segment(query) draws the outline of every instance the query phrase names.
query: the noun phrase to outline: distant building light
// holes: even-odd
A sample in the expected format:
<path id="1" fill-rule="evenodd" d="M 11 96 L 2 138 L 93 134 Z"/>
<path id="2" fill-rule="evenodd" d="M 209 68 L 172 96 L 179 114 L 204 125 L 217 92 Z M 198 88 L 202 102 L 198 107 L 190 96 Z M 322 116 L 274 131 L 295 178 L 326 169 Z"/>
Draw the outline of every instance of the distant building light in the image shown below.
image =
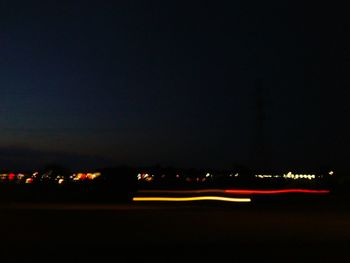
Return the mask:
<path id="1" fill-rule="evenodd" d="M 18 180 L 22 180 L 25 176 L 24 174 L 18 174 L 17 177 Z"/>
<path id="2" fill-rule="evenodd" d="M 255 177 L 260 178 L 271 178 L 276 176 L 270 175 L 255 175 Z"/>
<path id="3" fill-rule="evenodd" d="M 295 180 L 300 179 L 307 179 L 311 180 L 316 178 L 317 177 L 313 174 L 293 174 L 292 172 L 288 172 L 288 173 L 283 175 L 284 178 L 289 179 L 293 179 Z"/>
<path id="4" fill-rule="evenodd" d="M 153 177 L 147 177 L 144 179 L 148 182 L 149 182 L 153 181 Z"/>
<path id="5" fill-rule="evenodd" d="M 10 173 L 8 176 L 8 180 L 11 181 L 13 181 L 15 178 L 16 177 L 14 173 Z"/>
<path id="6" fill-rule="evenodd" d="M 30 184 L 33 183 L 33 178 L 27 178 L 25 182 L 26 184 Z"/>

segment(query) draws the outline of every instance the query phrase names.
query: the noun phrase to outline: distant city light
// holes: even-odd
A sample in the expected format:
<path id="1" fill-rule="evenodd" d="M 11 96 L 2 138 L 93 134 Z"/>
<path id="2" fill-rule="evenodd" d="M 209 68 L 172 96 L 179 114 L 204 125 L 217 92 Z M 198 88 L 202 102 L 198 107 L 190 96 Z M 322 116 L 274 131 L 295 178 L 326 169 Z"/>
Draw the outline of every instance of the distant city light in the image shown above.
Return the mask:
<path id="1" fill-rule="evenodd" d="M 138 181 L 145 181 L 150 182 L 154 180 L 155 175 L 153 175 L 146 173 L 139 173 L 137 176 Z"/>
<path id="2" fill-rule="evenodd" d="M 17 177 L 17 178 L 20 182 L 25 176 L 24 174 L 18 174 Z"/>
<path id="3" fill-rule="evenodd" d="M 71 176 L 69 177 L 74 181 L 80 181 L 89 180 L 93 180 L 102 175 L 100 174 L 102 173 L 97 172 L 95 173 L 80 173 L 74 174 Z"/>
<path id="4" fill-rule="evenodd" d="M 296 179 L 294 180 L 299 179 L 307 179 L 312 180 L 310 179 L 314 179 L 317 177 L 313 174 L 293 174 L 292 172 L 288 172 L 288 174 L 284 174 L 283 177 L 285 178 Z"/>
<path id="5" fill-rule="evenodd" d="M 33 178 L 27 178 L 25 182 L 26 184 L 30 184 L 33 183 Z"/>
<path id="6" fill-rule="evenodd" d="M 8 180 L 11 181 L 13 181 L 15 178 L 16 177 L 14 173 L 10 173 L 8 176 Z"/>
<path id="7" fill-rule="evenodd" d="M 271 174 L 258 174 L 254 176 L 257 178 L 262 178 L 260 179 L 269 178 L 280 178 L 282 177 L 286 179 L 292 179 L 296 180 L 301 179 L 307 179 L 309 180 L 316 179 L 316 175 L 314 174 L 294 174 L 291 172 L 286 173 L 288 174 L 283 174 L 283 176 L 282 176 L 278 174 L 273 175 Z"/>

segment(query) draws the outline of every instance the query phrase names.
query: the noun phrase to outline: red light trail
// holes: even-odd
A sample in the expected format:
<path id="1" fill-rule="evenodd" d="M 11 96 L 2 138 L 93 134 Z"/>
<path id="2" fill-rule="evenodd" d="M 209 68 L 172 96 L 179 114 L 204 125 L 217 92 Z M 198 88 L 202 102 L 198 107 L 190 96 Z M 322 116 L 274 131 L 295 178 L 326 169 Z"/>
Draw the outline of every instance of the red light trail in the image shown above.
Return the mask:
<path id="1" fill-rule="evenodd" d="M 266 190 L 244 189 L 202 189 L 200 190 L 140 190 L 139 193 L 168 194 L 188 194 L 211 193 L 220 193 L 227 194 L 250 195 L 262 195 L 283 194 L 293 193 L 316 194 L 329 194 L 330 190 L 303 189 L 284 189 Z"/>
<path id="2" fill-rule="evenodd" d="M 234 194 L 278 194 L 297 193 L 317 194 L 328 194 L 331 192 L 328 190 L 323 190 L 303 189 L 288 189 L 268 190 L 241 190 L 227 189 L 229 190 L 224 190 L 225 193 Z"/>

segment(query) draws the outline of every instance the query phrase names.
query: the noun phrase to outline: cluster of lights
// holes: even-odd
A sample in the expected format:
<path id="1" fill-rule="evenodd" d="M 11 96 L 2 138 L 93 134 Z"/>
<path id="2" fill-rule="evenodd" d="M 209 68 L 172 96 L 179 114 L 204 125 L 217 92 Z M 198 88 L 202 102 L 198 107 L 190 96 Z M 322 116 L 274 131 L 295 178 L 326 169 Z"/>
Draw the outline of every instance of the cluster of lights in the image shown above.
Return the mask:
<path id="1" fill-rule="evenodd" d="M 214 177 L 219 179 L 220 178 L 237 178 L 241 175 L 238 173 L 233 173 L 226 175 L 214 175 L 208 172 L 200 176 L 192 177 L 194 176 L 184 176 L 177 174 L 174 177 L 163 174 L 159 177 L 149 173 L 139 173 L 137 176 L 138 181 L 152 182 L 158 179 L 174 178 L 183 180 L 189 183 L 194 182 L 199 183 L 214 180 Z M 276 179 L 281 178 L 291 180 L 289 179 L 296 180 L 312 180 L 319 179 L 324 177 L 323 175 L 307 174 L 295 174 L 290 172 L 283 174 L 255 174 L 254 177 L 260 179 Z M 334 175 L 333 170 L 328 173 L 330 175 Z"/>
<path id="2" fill-rule="evenodd" d="M 0 174 L 0 180 L 3 181 L 14 181 L 16 179 L 16 175 L 12 173 L 8 174 Z"/>
<path id="3" fill-rule="evenodd" d="M 211 180 L 215 177 L 217 178 L 222 177 L 228 177 L 232 178 L 232 177 L 236 178 L 240 175 L 237 173 L 232 173 L 228 175 L 215 175 L 211 173 L 207 172 L 209 173 L 206 173 L 201 176 L 187 176 L 179 174 L 174 175 L 170 175 L 162 174 L 158 176 L 155 175 L 150 173 L 139 173 L 137 176 L 137 180 L 143 182 L 141 181 L 149 182 L 156 181 L 154 180 L 160 179 L 164 180 L 165 179 L 173 179 L 184 180 L 189 183 L 192 182 L 205 182 Z"/>
<path id="4" fill-rule="evenodd" d="M 256 178 L 262 178 L 260 179 L 269 178 L 279 178 L 282 176 L 278 175 L 255 175 Z"/>
<path id="5" fill-rule="evenodd" d="M 140 181 L 144 181 L 149 182 L 153 181 L 155 176 L 147 173 L 140 173 L 137 175 L 137 179 Z"/>
<path id="6" fill-rule="evenodd" d="M 317 177 L 313 174 L 294 174 L 291 172 L 287 173 L 289 174 L 284 174 L 283 177 L 284 178 L 297 180 L 300 179 L 307 179 L 311 180 L 316 178 Z"/>
<path id="7" fill-rule="evenodd" d="M 295 174 L 291 172 L 288 172 L 288 173 L 281 175 L 277 174 L 271 175 L 273 174 L 259 174 L 255 175 L 255 178 L 265 179 L 268 178 L 278 178 L 291 179 L 295 180 L 304 179 L 313 180 L 317 178 L 323 178 L 323 175 L 319 175 L 317 176 L 314 174 Z M 330 170 L 329 175 L 333 175 L 334 173 L 335 172 L 331 171 Z"/>
<path id="8" fill-rule="evenodd" d="M 23 183 L 27 184 L 31 184 L 35 182 L 53 182 L 59 184 L 63 184 L 68 181 L 76 182 L 83 181 L 90 181 L 95 179 L 100 176 L 102 174 L 98 172 L 94 173 L 79 173 L 69 176 L 69 178 L 62 175 L 54 175 L 51 170 L 50 172 L 45 173 L 43 174 L 39 174 L 39 172 L 35 172 L 31 174 L 25 174 L 21 173 L 17 174 L 13 173 L 6 173 L 0 174 L 0 182 L 7 183 L 16 183 L 20 184 Z"/>
<path id="9" fill-rule="evenodd" d="M 4 174 L 0 174 L 0 182 L 6 182 L 23 183 L 29 184 L 33 182 L 37 173 L 29 174 L 17 173 L 19 174 L 11 173 L 2 173 Z"/>
<path id="10" fill-rule="evenodd" d="M 80 181 L 93 180 L 102 175 L 100 174 L 102 173 L 96 172 L 98 173 L 80 173 L 72 174 L 74 175 L 70 176 L 70 179 L 72 179 L 72 181 L 78 182 Z"/>

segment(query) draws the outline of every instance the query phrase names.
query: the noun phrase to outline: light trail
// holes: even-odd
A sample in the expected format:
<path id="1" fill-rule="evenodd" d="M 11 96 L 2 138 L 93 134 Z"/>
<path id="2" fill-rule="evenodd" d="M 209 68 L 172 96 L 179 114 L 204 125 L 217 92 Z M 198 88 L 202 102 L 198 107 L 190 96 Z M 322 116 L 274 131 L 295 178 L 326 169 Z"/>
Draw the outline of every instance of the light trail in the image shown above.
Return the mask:
<path id="1" fill-rule="evenodd" d="M 257 194 L 278 194 L 295 193 L 299 193 L 318 194 L 328 194 L 331 192 L 328 190 L 323 190 L 303 189 L 288 189 L 268 190 L 239 190 L 227 189 L 229 190 L 224 190 L 224 193 L 233 194 L 250 194 L 248 195 Z"/>
<path id="2" fill-rule="evenodd" d="M 319 194 L 329 194 L 330 192 L 329 190 L 325 190 L 303 189 L 288 189 L 266 190 L 243 189 L 242 189 L 204 189 L 200 190 L 141 190 L 137 193 L 146 194 L 190 194 L 207 193 L 211 193 L 234 194 L 247 195 L 262 194 L 279 194 L 296 193 Z"/>
<path id="3" fill-rule="evenodd" d="M 133 201 L 163 201 L 176 202 L 195 201 L 205 201 L 203 200 L 210 201 L 216 201 L 235 202 L 251 202 L 251 198 L 234 198 L 215 196 L 199 196 L 197 197 L 135 197 L 134 196 Z"/>
<path id="4" fill-rule="evenodd" d="M 190 194 L 205 193 L 225 193 L 225 190 L 223 189 L 201 189 L 199 190 L 141 190 L 137 192 L 139 193 L 143 193 L 162 194 L 182 194 L 186 193 Z"/>

